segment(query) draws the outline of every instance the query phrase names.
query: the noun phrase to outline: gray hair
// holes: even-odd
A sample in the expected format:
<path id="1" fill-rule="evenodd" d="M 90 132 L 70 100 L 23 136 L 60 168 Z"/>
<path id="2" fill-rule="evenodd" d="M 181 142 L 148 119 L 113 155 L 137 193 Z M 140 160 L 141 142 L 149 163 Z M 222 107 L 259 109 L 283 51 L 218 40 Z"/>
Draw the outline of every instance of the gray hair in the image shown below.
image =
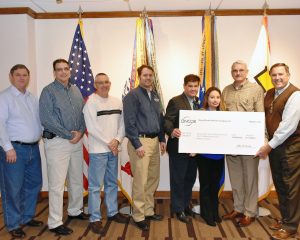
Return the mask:
<path id="1" fill-rule="evenodd" d="M 245 62 L 242 60 L 237 60 L 234 62 L 233 63 L 231 67 L 231 70 L 234 66 L 235 65 L 237 64 L 244 65 L 247 70 L 248 70 L 248 68 L 246 62 Z"/>

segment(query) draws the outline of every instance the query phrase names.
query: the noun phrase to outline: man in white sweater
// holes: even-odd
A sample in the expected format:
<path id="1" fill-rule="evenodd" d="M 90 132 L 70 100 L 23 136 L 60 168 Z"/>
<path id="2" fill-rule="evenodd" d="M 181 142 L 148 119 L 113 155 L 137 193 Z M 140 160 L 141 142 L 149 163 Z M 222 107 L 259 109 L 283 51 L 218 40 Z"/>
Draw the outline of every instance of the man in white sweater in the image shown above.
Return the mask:
<path id="1" fill-rule="evenodd" d="M 102 217 L 100 207 L 101 202 L 100 193 L 101 189 L 104 183 L 105 200 L 107 211 L 107 216 L 109 221 L 115 221 L 119 223 L 127 223 L 129 219 L 118 212 L 117 194 L 118 192 L 117 178 L 118 174 L 118 147 L 125 134 L 122 108 L 122 102 L 118 99 L 109 95 L 111 84 L 108 76 L 104 73 L 98 73 L 95 78 L 95 93 L 90 96 L 83 110 L 85 120 L 88 133 L 88 145 L 90 161 L 89 168 L 89 185 L 88 189 L 89 193 L 88 205 L 90 216 L 90 223 L 92 231 L 97 234 L 100 234 L 104 232 L 101 220 Z"/>

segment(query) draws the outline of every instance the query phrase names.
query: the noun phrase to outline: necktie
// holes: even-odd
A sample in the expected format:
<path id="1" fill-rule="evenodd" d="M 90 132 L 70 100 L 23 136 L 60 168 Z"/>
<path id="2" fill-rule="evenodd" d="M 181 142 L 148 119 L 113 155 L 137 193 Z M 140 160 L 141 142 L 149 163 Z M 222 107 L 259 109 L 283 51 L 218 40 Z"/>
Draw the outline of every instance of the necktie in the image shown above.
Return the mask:
<path id="1" fill-rule="evenodd" d="M 198 110 L 199 108 L 198 102 L 194 100 L 193 103 L 193 110 Z"/>

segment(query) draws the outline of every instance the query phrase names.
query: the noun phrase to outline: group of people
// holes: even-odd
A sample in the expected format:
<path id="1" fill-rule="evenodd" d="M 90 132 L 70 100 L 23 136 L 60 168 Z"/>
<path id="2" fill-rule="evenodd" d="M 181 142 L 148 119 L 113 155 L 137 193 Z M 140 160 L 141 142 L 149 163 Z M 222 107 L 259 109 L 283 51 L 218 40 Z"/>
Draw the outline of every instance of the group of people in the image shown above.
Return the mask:
<path id="1" fill-rule="evenodd" d="M 290 75 L 288 66 L 282 63 L 274 64 L 269 71 L 274 87 L 264 95 L 263 89 L 257 84 L 248 81 L 247 76 L 248 71 L 247 66 L 242 60 L 232 63 L 231 72 L 234 82 L 221 91 L 215 87 L 208 88 L 201 108 L 197 97 L 200 85 L 200 78 L 192 73 L 184 77 L 183 93 L 170 99 L 164 117 L 161 101 L 158 95 L 153 89 L 154 69 L 146 64 L 138 67 L 139 86 L 128 93 L 122 102 L 109 94 L 111 82 L 107 74 L 103 73 L 97 74 L 94 82 L 96 90 L 85 103 L 78 88 L 70 83 L 70 67 L 65 59 L 58 59 L 53 62 L 54 81 L 44 88 L 38 101 L 27 89 L 30 73 L 26 66 L 19 64 L 12 67 L 9 74 L 11 86 L 0 93 L 0 181 L 5 225 L 13 237 L 24 237 L 23 225 L 34 227 L 40 226 L 44 223 L 34 219 L 38 195 L 42 185 L 41 162 L 38 141 L 43 138 L 47 165 L 49 200 L 48 229 L 56 234 L 67 235 L 72 234 L 72 229 L 63 224 L 63 198 L 66 178 L 68 191 L 68 219 L 89 220 L 91 229 L 96 234 L 103 233 L 100 192 L 103 186 L 108 220 L 126 224 L 130 219 L 118 212 L 117 192 L 118 156 L 120 144 L 125 136 L 129 139 L 127 148 L 133 177 L 132 188 L 133 211 L 132 218 L 137 227 L 144 231 L 149 230 L 149 221 L 161 221 L 164 217 L 155 212 L 154 195 L 159 183 L 160 157 L 166 150 L 169 154 L 171 211 L 180 222 L 189 223 L 193 214 L 191 202 L 193 186 L 195 182 L 198 168 L 200 185 L 200 202 L 201 216 L 208 225 L 215 226 L 223 220 L 234 220 L 239 227 L 249 226 L 255 219 L 257 212 L 258 188 L 258 162 L 269 155 L 272 174 L 278 197 L 282 219 L 272 224 L 270 228 L 274 230 L 272 239 L 288 239 L 296 234 L 300 218 L 300 144 L 300 90 L 289 82 Z M 226 155 L 234 202 L 232 211 L 220 217 L 218 207 L 219 184 L 223 173 L 225 156 L 221 154 L 201 153 L 179 153 L 178 148 L 178 140 L 182 134 L 179 128 L 179 110 L 266 112 L 266 134 L 269 141 L 257 151 L 256 156 Z M 82 138 L 87 129 L 88 135 L 89 168 L 88 205 L 89 215 L 83 213 Z M 169 136 L 166 144 L 165 134 Z"/>

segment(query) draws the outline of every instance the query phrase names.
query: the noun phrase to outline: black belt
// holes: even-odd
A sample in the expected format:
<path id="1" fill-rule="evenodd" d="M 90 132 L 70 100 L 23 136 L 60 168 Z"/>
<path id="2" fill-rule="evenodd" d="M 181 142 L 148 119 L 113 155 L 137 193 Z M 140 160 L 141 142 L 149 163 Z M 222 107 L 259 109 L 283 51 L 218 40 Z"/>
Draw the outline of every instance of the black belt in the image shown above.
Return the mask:
<path id="1" fill-rule="evenodd" d="M 23 145 L 34 145 L 38 144 L 38 141 L 34 142 L 28 142 L 30 143 L 18 141 L 12 141 L 12 143 Z"/>
<path id="2" fill-rule="evenodd" d="M 43 133 L 42 137 L 48 139 L 52 139 L 58 135 L 55 134 L 47 131 L 43 131 Z"/>
<path id="3" fill-rule="evenodd" d="M 144 138 L 153 138 L 158 137 L 158 134 L 156 133 L 152 134 L 139 134 L 139 137 Z"/>

